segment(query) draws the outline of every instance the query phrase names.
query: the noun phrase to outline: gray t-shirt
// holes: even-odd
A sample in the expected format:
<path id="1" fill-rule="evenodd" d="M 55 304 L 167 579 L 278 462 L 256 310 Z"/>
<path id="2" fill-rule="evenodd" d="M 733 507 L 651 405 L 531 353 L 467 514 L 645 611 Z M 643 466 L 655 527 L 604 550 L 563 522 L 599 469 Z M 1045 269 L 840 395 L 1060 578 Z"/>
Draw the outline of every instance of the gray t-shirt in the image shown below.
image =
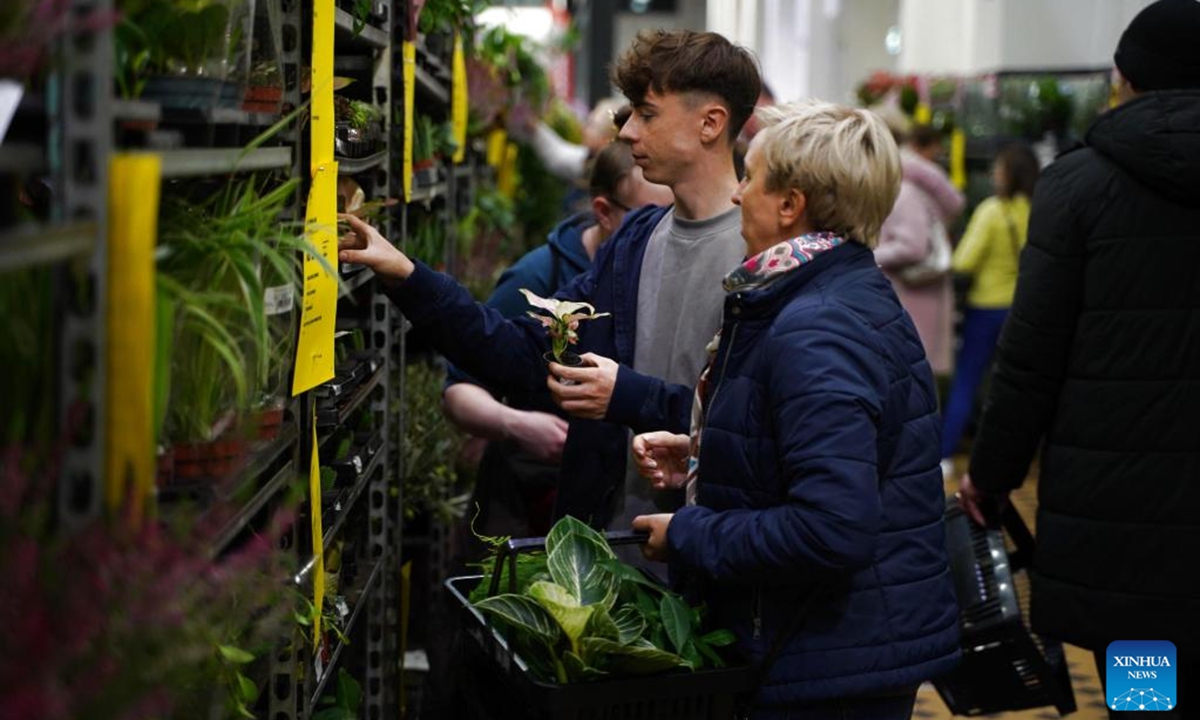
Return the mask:
<path id="1" fill-rule="evenodd" d="M 654 229 L 648 241 L 640 274 L 633 369 L 640 373 L 690 387 L 694 386 L 707 358 L 705 347 L 719 328 L 725 294 L 721 280 L 745 258 L 745 244 L 741 234 L 740 209 L 736 207 L 717 216 L 700 221 L 682 220 L 669 211 Z M 633 518 L 642 514 L 673 511 L 681 505 L 682 496 L 679 492 L 657 493 L 638 473 L 630 451 L 623 504 L 618 509 L 609 528 L 619 530 L 628 529 Z"/>

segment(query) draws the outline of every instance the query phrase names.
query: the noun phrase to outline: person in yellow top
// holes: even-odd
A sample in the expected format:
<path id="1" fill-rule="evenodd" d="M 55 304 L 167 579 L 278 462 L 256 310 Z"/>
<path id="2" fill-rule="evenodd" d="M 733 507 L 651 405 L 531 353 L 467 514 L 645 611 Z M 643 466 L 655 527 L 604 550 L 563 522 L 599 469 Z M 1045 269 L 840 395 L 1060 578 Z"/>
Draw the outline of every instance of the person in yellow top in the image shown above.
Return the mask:
<path id="1" fill-rule="evenodd" d="M 954 272 L 971 276 L 972 280 L 967 296 L 955 373 L 943 414 L 942 452 L 944 472 L 952 469 L 951 459 L 959 444 L 974 407 L 976 395 L 991 361 L 996 344 L 1014 295 L 1020 251 L 1026 241 L 1031 198 L 1040 170 L 1037 158 L 1027 146 L 1014 144 L 1001 149 L 993 164 L 993 183 L 996 195 L 986 199 L 976 208 L 953 255 L 952 265 Z"/>

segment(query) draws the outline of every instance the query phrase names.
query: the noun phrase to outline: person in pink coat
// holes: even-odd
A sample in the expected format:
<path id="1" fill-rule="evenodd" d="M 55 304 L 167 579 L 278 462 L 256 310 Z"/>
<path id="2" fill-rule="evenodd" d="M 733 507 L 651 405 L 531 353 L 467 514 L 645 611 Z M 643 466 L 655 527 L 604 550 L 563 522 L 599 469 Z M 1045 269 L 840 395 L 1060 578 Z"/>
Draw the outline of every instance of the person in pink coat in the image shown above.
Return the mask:
<path id="1" fill-rule="evenodd" d="M 899 271 L 922 260 L 933 250 L 932 239 L 936 224 L 941 224 L 943 231 L 956 220 L 964 208 L 965 197 L 952 183 L 935 160 L 943 149 L 940 135 L 929 126 L 915 126 L 909 133 L 901 152 L 903 178 L 900 192 L 891 214 L 884 223 L 875 253 L 876 260 L 890 280 L 903 306 L 912 317 L 935 375 L 945 376 L 953 373 L 953 321 L 954 303 L 950 272 L 934 280 L 918 284 L 905 283 Z"/>

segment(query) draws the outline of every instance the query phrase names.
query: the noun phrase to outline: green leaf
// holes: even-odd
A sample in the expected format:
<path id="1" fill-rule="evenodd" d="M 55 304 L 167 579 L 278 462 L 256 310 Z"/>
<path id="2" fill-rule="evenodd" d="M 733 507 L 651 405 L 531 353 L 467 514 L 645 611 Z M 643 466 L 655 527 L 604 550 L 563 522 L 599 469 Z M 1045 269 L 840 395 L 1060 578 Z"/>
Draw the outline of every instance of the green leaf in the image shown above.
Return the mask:
<path id="1" fill-rule="evenodd" d="M 648 648 L 635 645 L 626 645 L 603 638 L 584 638 L 581 643 L 582 657 L 588 666 L 614 674 L 639 675 L 661 672 L 678 667 L 692 667 L 686 660 L 679 656 L 656 648 Z"/>
<path id="2" fill-rule="evenodd" d="M 555 524 L 546 538 L 546 545 L 549 571 L 555 582 L 567 589 L 584 606 L 599 603 L 610 609 L 616 598 L 617 581 L 602 561 L 615 557 L 603 535 L 573 517 L 567 516 Z"/>
<path id="3" fill-rule="evenodd" d="M 703 659 L 697 648 L 697 644 L 694 642 L 694 638 L 689 638 L 679 653 L 681 657 L 688 661 L 692 667 L 699 667 L 703 665 Z"/>
<path id="4" fill-rule="evenodd" d="M 599 669 L 588 666 L 580 656 L 571 651 L 566 651 L 563 656 L 563 665 L 568 682 L 583 682 L 598 679 L 609 674 Z"/>
<path id="5" fill-rule="evenodd" d="M 714 651 L 710 645 L 702 641 L 695 642 L 695 646 L 704 657 L 708 659 L 710 666 L 715 667 L 724 667 L 725 663 L 721 657 Z"/>
<path id="6" fill-rule="evenodd" d="M 357 712 L 361 704 L 361 685 L 346 669 L 340 668 L 338 673 L 336 696 L 338 705 L 352 714 L 352 716 L 357 717 Z"/>
<path id="7" fill-rule="evenodd" d="M 672 594 L 668 593 L 663 595 L 660 604 L 660 618 L 667 635 L 676 650 L 681 652 L 691 636 L 690 611 L 687 605 L 679 598 Z"/>
<path id="8" fill-rule="evenodd" d="M 732 644 L 736 638 L 732 631 L 725 629 L 718 629 L 701 636 L 700 640 L 710 646 L 720 647 Z"/>
<path id="9" fill-rule="evenodd" d="M 536 582 L 528 589 L 528 594 L 550 613 L 569 640 L 573 649 L 578 647 L 579 640 L 583 635 L 594 610 L 598 607 L 596 605 L 581 607 L 577 598 L 564 588 L 554 583 L 544 582 Z"/>
<path id="10" fill-rule="evenodd" d="M 218 645 L 218 650 L 225 660 L 229 661 L 236 664 L 244 664 L 252 662 L 255 658 L 252 654 L 242 649 L 236 647 L 225 645 Z"/>
<path id="11" fill-rule="evenodd" d="M 634 606 L 625 606 L 620 608 L 612 615 L 612 619 L 618 630 L 618 639 L 623 644 L 630 644 L 640 638 L 647 624 L 644 617 Z"/>
<path id="12" fill-rule="evenodd" d="M 494 597 L 486 598 L 476 603 L 475 607 L 489 616 L 496 617 L 518 629 L 525 631 L 552 647 L 559 639 L 560 629 L 556 619 L 537 601 L 523 595 L 503 594 Z"/>
<path id="13" fill-rule="evenodd" d="M 595 608 L 584 631 L 584 635 L 590 637 L 601 637 L 621 642 L 621 631 L 608 612 L 603 606 L 595 605 L 588 607 Z"/>
<path id="14" fill-rule="evenodd" d="M 259 690 L 255 683 L 242 673 L 237 673 L 236 678 L 238 685 L 238 693 L 243 702 L 248 703 L 252 703 L 258 698 Z"/>

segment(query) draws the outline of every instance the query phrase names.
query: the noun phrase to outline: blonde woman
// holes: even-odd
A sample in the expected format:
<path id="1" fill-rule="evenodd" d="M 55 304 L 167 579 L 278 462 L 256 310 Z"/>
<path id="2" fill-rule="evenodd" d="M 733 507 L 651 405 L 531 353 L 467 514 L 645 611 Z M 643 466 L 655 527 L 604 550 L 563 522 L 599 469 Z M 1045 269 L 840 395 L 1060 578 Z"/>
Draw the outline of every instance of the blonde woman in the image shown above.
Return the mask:
<path id="1" fill-rule="evenodd" d="M 733 629 L 741 649 L 755 661 L 778 652 L 757 697 L 754 719 L 909 718 L 919 684 L 952 668 L 958 660 L 958 612 L 948 568 L 942 519 L 945 503 L 938 453 L 939 423 L 932 375 L 916 330 L 875 261 L 872 249 L 899 190 L 901 170 L 895 143 L 883 122 L 872 113 L 822 102 L 807 102 L 759 110 L 764 127 L 749 145 L 745 176 L 732 198 L 740 206 L 748 259 L 727 275 L 724 321 L 697 387 L 691 437 L 660 432 L 637 435 L 633 447 L 642 473 L 656 487 L 686 487 L 690 504 L 677 512 L 636 517 L 634 527 L 651 533 L 644 554 L 669 563 L 709 605 L 716 625 Z"/>

